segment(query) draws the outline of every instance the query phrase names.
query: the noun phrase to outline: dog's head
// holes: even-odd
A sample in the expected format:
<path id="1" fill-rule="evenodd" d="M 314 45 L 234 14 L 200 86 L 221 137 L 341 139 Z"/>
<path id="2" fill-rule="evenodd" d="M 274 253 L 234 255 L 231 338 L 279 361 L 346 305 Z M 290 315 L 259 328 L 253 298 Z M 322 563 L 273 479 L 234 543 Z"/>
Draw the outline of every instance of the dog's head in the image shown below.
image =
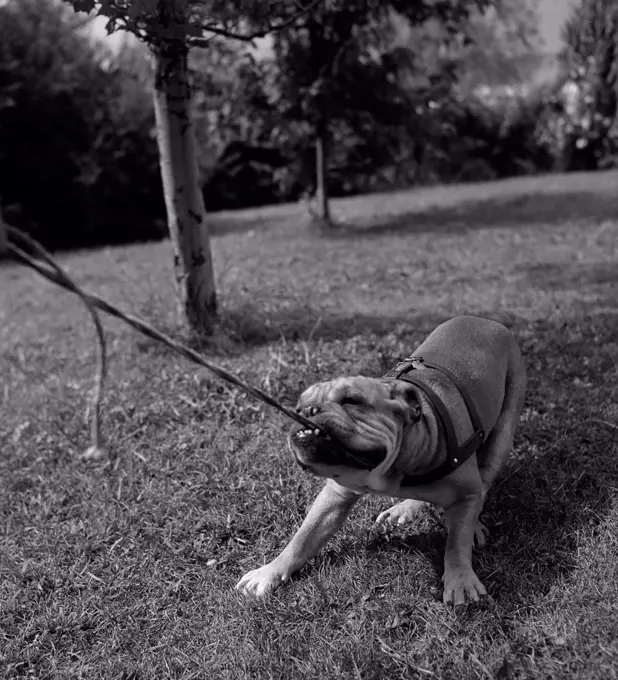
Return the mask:
<path id="1" fill-rule="evenodd" d="M 400 448 L 405 428 L 417 422 L 421 415 L 421 408 L 414 389 L 407 383 L 391 379 L 378 379 L 359 376 L 342 378 L 313 385 L 303 392 L 296 409 L 317 424 L 326 434 L 296 425 L 291 428 L 288 438 L 288 444 L 298 463 L 321 477 L 337 477 L 341 469 L 373 470 L 386 460 L 392 460 Z"/>

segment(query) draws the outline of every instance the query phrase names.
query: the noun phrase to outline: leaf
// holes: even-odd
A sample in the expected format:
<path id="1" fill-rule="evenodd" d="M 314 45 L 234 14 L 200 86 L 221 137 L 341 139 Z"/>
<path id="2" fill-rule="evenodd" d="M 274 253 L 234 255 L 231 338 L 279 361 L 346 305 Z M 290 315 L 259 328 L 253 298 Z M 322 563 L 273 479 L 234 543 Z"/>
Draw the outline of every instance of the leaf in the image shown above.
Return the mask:
<path id="1" fill-rule="evenodd" d="M 84 12 L 89 13 L 95 9 L 95 0 L 63 0 L 68 4 L 72 5 L 73 9 L 77 12 Z"/>
<path id="2" fill-rule="evenodd" d="M 158 10 L 156 0 L 133 0 L 130 4 L 127 14 L 131 19 L 136 19 L 147 15 L 154 16 L 157 14 Z"/>
<path id="3" fill-rule="evenodd" d="M 186 33 L 187 37 L 203 37 L 204 33 L 203 25 L 191 22 L 186 27 Z"/>

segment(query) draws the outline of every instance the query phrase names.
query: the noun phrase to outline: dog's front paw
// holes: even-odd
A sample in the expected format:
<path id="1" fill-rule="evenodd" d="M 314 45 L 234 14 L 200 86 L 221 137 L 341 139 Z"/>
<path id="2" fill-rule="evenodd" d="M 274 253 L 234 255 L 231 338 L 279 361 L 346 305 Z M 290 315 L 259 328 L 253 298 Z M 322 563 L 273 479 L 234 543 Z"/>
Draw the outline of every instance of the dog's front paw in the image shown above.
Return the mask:
<path id="1" fill-rule="evenodd" d="M 289 580 L 290 574 L 288 570 L 274 559 L 273 561 L 261 567 L 250 571 L 244 575 L 236 585 L 236 589 L 247 595 L 252 595 L 256 597 L 263 597 Z"/>
<path id="2" fill-rule="evenodd" d="M 406 500 L 401 502 L 381 513 L 376 519 L 376 523 L 385 526 L 403 525 L 412 521 L 418 514 L 424 504 L 423 502 L 414 500 Z"/>
<path id="3" fill-rule="evenodd" d="M 473 602 L 477 602 L 482 599 L 492 600 L 485 588 L 471 568 L 458 568 L 460 569 L 447 570 L 443 578 L 444 584 L 443 602 L 446 604 L 451 604 L 455 607 Z"/>

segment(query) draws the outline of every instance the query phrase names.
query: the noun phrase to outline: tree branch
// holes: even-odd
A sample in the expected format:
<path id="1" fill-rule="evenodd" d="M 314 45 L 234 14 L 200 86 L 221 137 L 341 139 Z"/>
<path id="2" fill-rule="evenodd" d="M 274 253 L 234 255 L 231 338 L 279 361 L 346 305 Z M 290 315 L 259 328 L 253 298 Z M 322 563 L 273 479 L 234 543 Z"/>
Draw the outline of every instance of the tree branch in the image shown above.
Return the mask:
<path id="1" fill-rule="evenodd" d="M 232 30 L 224 28 L 216 24 L 206 25 L 202 28 L 204 32 L 213 34 L 209 37 L 189 36 L 188 41 L 189 45 L 193 47 L 207 47 L 214 36 L 220 36 L 250 43 L 257 39 L 266 37 L 269 33 L 282 30 L 291 26 L 302 16 L 310 12 L 318 6 L 324 0 L 313 0 L 305 7 L 299 6 L 299 11 L 289 18 L 276 24 L 268 24 L 264 27 L 251 33 L 246 34 L 238 33 Z"/>

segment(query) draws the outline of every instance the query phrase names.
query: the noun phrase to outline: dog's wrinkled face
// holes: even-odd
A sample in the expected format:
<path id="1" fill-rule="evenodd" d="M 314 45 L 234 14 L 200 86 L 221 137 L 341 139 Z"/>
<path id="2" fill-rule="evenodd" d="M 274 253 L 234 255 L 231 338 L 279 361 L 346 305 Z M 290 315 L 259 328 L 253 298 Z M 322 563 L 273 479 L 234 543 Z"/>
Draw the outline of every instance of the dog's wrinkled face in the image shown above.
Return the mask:
<path id="1" fill-rule="evenodd" d="M 298 403 L 298 411 L 312 420 L 327 433 L 328 437 L 297 425 L 293 426 L 289 434 L 288 443 L 298 463 L 303 467 L 321 476 L 330 477 L 336 468 L 374 469 L 396 448 L 400 446 L 403 427 L 408 423 L 417 409 L 409 403 L 408 390 L 397 381 L 370 378 L 360 376 L 343 378 L 315 384 L 303 392 Z M 333 446 L 333 440 L 344 447 Z"/>

